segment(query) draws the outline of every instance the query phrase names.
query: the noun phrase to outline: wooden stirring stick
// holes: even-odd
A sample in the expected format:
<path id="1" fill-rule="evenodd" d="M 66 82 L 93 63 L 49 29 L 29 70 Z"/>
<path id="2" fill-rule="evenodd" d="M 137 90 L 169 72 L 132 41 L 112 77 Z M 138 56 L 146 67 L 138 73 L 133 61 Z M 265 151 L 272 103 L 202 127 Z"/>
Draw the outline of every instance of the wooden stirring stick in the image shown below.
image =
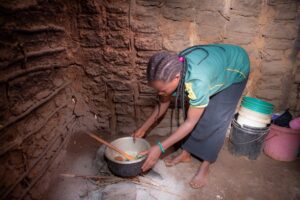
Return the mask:
<path id="1" fill-rule="evenodd" d="M 87 133 L 87 135 L 88 135 L 96 140 L 101 143 L 112 149 L 117 152 L 124 156 L 124 157 L 129 160 L 133 160 L 137 159 L 135 157 L 130 155 L 125 152 L 114 146 L 108 142 L 104 140 L 96 135 L 91 133 Z"/>

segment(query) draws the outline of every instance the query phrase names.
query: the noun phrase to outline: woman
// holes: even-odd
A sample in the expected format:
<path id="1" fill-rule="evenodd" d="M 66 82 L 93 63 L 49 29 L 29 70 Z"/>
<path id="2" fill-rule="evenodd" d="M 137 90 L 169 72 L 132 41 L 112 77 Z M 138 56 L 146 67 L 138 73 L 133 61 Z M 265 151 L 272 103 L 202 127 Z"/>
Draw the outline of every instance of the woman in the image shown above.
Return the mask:
<path id="1" fill-rule="evenodd" d="M 171 146 L 184 138 L 186 138 L 182 146 L 182 151 L 177 157 L 165 160 L 166 166 L 172 166 L 182 162 L 190 161 L 191 154 L 203 161 L 198 171 L 190 182 L 191 188 L 200 188 L 205 185 L 209 171 L 209 166 L 216 161 L 219 152 L 224 143 L 226 132 L 229 126 L 240 98 L 247 83 L 250 66 L 248 55 L 242 47 L 226 44 L 211 44 L 194 46 L 184 50 L 178 55 L 176 55 L 164 52 L 155 54 L 150 58 L 147 69 L 147 78 L 150 86 L 157 90 L 161 97 L 160 104 L 155 107 L 151 115 L 139 129 L 134 132 L 133 137 L 143 137 L 151 125 L 166 112 L 170 102 L 172 94 L 176 93 L 175 108 L 180 97 L 185 120 L 176 131 L 163 141 L 150 148 L 150 150 L 142 153 L 148 155 L 147 159 L 142 167 L 142 171 L 146 171 L 155 165 L 161 154 Z M 184 106 L 185 94 L 186 90 L 189 101 L 189 105 L 186 115 Z"/>

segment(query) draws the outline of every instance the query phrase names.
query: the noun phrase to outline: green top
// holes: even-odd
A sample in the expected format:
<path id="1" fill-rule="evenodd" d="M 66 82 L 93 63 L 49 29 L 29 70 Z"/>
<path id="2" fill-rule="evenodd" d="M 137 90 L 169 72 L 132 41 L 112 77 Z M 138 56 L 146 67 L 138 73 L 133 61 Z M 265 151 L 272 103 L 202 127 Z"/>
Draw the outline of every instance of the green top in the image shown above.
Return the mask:
<path id="1" fill-rule="evenodd" d="M 208 45 L 194 46 L 183 51 L 179 55 L 184 57 L 186 62 L 185 89 L 188 94 L 190 105 L 194 107 L 205 107 L 209 104 L 209 97 L 223 90 L 233 84 L 245 80 L 248 76 L 250 69 L 249 57 L 244 49 L 238 46 L 226 44 L 212 44 Z"/>

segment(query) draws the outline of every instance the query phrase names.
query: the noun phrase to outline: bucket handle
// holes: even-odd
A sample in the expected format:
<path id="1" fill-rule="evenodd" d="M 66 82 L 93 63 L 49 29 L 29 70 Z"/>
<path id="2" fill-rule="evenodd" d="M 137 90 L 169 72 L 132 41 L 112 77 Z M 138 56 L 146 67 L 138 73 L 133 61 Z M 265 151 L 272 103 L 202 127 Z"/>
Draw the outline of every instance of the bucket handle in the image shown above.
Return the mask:
<path id="1" fill-rule="evenodd" d="M 275 133 L 275 134 L 270 137 L 265 139 L 264 142 L 265 142 L 276 136 L 277 136 L 279 135 Z"/>
<path id="2" fill-rule="evenodd" d="M 232 137 L 230 133 L 229 140 L 232 144 L 248 144 L 254 142 L 258 140 L 268 133 L 269 132 L 267 132 L 263 134 L 257 138 L 256 138 L 253 140 L 245 142 L 239 143 L 234 143 L 231 138 Z M 276 135 L 272 136 L 271 138 L 275 136 Z"/>

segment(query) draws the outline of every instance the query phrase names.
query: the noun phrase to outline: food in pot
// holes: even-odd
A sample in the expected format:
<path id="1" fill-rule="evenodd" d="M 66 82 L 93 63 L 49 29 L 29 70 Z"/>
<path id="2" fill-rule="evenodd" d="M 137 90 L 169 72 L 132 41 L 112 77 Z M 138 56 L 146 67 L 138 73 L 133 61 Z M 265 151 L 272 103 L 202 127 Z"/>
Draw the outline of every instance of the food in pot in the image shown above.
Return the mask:
<path id="1" fill-rule="evenodd" d="M 114 160 L 119 161 L 128 161 L 128 159 L 127 159 L 121 155 L 118 155 L 114 157 Z M 136 160 L 140 158 L 140 156 L 136 153 L 138 152 L 126 152 L 127 154 L 133 156 L 135 159 Z"/>

